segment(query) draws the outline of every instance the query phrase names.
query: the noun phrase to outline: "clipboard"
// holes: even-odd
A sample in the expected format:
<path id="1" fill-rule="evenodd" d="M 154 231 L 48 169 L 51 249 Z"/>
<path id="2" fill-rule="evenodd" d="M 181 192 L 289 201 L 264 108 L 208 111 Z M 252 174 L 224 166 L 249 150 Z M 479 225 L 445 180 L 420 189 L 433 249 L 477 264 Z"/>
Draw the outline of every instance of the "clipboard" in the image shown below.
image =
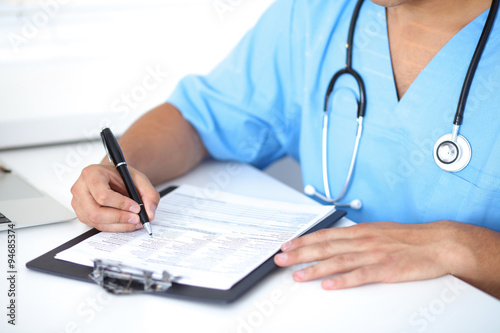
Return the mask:
<path id="1" fill-rule="evenodd" d="M 228 290 L 214 289 L 181 284 L 174 281 L 168 284 L 170 286 L 159 291 L 154 290 L 150 291 L 141 291 L 141 294 L 147 294 L 198 301 L 203 301 L 215 303 L 232 303 L 240 297 L 266 276 L 279 267 L 274 262 L 274 254 L 258 267 Z M 54 249 L 32 260 L 26 264 L 27 268 L 37 271 L 62 277 L 69 278 L 86 282 L 95 283 L 91 276 L 95 269 L 91 267 L 56 259 L 56 254 L 65 250 L 100 232 L 98 229 L 91 229 Z M 336 210 L 313 227 L 303 234 L 307 234 L 321 229 L 330 227 L 346 215 L 346 211 L 342 210 Z M 162 197 L 177 188 L 175 185 L 160 192 Z M 129 287 L 134 288 L 138 288 L 136 282 L 130 281 Z"/>

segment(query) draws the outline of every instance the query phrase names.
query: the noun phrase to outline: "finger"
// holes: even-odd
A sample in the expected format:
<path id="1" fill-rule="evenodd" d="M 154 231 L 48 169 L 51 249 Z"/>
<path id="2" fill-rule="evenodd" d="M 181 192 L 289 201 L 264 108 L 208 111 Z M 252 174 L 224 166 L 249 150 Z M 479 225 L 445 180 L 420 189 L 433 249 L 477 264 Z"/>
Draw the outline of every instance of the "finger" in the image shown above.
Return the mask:
<path id="1" fill-rule="evenodd" d="M 125 231 L 135 230 L 137 224 L 140 224 L 139 214 L 129 212 L 114 208 L 101 206 L 95 202 L 91 194 L 88 192 L 77 197 L 76 204 L 78 211 L 77 215 L 80 215 L 81 221 L 88 225 L 96 227 L 103 224 L 118 224 L 127 225 L 122 228 Z M 103 230 L 102 226 L 97 229 Z"/>
<path id="2" fill-rule="evenodd" d="M 143 173 L 133 172 L 132 177 L 145 208 L 147 213 L 150 220 L 154 220 L 156 209 L 158 205 L 160 200 L 160 196 L 149 180 Z"/>
<path id="3" fill-rule="evenodd" d="M 129 171 L 133 182 L 140 196 L 145 208 L 148 215 L 149 220 L 154 220 L 156 209 L 158 205 L 160 198 L 159 194 L 146 176 L 140 172 L 129 166 Z M 110 188 L 128 197 L 128 193 L 125 187 L 121 178 L 118 174 L 113 172 L 114 173 L 110 173 Z"/>
<path id="4" fill-rule="evenodd" d="M 105 175 L 110 178 L 109 179 L 108 184 L 109 182 L 109 187 L 116 192 L 128 197 L 128 192 L 125 186 L 123 179 L 116 170 L 117 169 L 110 169 L 108 173 Z"/>
<path id="5" fill-rule="evenodd" d="M 103 226 L 112 224 L 121 225 L 123 226 L 122 230 L 125 231 L 135 230 L 137 227 L 137 225 L 141 225 L 140 219 L 138 214 L 128 213 L 114 208 L 104 207 L 100 207 L 96 205 L 96 207 L 90 211 L 87 212 L 86 219 L 91 225 L 99 229 L 100 230 L 104 230 Z"/>
<path id="6" fill-rule="evenodd" d="M 71 203 L 72 206 L 76 214 L 77 219 L 81 222 L 89 226 L 89 227 L 93 227 L 91 224 L 86 221 L 85 220 L 81 214 L 82 210 L 79 206 L 75 197 L 73 197 Z"/>
<path id="7" fill-rule="evenodd" d="M 142 223 L 134 224 L 106 224 L 102 223 L 104 224 L 98 224 L 94 226 L 97 229 L 101 231 L 108 232 L 129 232 L 137 230 L 144 228 L 143 227 Z"/>
<path id="8" fill-rule="evenodd" d="M 310 245 L 296 248 L 297 249 L 286 251 L 275 256 L 275 263 L 280 266 L 287 266 L 323 260 L 336 256 L 348 253 L 362 252 L 368 249 L 375 241 L 370 238 L 361 238 L 357 239 L 345 239 L 324 241 L 319 243 L 314 243 Z"/>
<path id="9" fill-rule="evenodd" d="M 389 283 L 420 280 L 438 277 L 448 273 L 443 267 L 438 266 L 431 260 L 397 260 L 394 262 L 387 261 L 391 256 L 381 254 L 370 265 L 368 260 L 365 264 L 353 269 L 349 272 L 326 279 L 322 283 L 323 289 L 338 289 L 349 288 L 371 283 L 380 282 Z"/>
<path id="10" fill-rule="evenodd" d="M 358 253 L 345 253 L 320 262 L 293 273 L 294 280 L 300 282 L 313 280 L 337 274 L 349 272 L 360 267 L 372 265 L 380 261 L 377 254 Z"/>
<path id="11" fill-rule="evenodd" d="M 109 170 L 105 167 L 106 172 L 97 173 L 95 168 L 91 170 L 89 168 L 85 168 L 82 172 L 82 177 L 87 187 L 87 190 L 93 198 L 94 201 L 100 206 L 110 207 L 134 213 L 138 213 L 140 210 L 140 206 L 133 200 L 127 196 L 113 190 L 110 186 L 110 180 L 115 179 L 112 181 L 117 182 L 116 178 L 117 174 L 114 170 Z M 119 182 L 123 183 L 120 178 Z"/>
<path id="12" fill-rule="evenodd" d="M 323 289 L 332 290 L 350 288 L 371 283 L 381 282 L 386 274 L 382 266 L 380 265 L 371 265 L 369 266 L 365 266 L 355 269 L 350 272 L 329 278 L 322 281 L 322 285 Z"/>
<path id="13" fill-rule="evenodd" d="M 142 228 L 142 224 L 140 223 L 134 224 L 136 223 L 132 223 L 122 224 L 124 223 L 116 224 L 94 223 L 85 217 L 81 215 L 82 210 L 79 205 L 76 199 L 74 197 L 71 203 L 76 213 L 78 220 L 90 227 L 94 227 L 99 230 L 102 231 L 123 232 L 127 232 L 136 230 Z"/>
<path id="14" fill-rule="evenodd" d="M 363 231 L 367 228 L 361 224 L 356 225 L 348 227 L 322 229 L 317 231 L 292 240 L 282 245 L 281 250 L 284 251 L 288 251 L 307 246 L 318 243 L 348 238 L 352 238 L 362 236 L 367 233 Z"/>

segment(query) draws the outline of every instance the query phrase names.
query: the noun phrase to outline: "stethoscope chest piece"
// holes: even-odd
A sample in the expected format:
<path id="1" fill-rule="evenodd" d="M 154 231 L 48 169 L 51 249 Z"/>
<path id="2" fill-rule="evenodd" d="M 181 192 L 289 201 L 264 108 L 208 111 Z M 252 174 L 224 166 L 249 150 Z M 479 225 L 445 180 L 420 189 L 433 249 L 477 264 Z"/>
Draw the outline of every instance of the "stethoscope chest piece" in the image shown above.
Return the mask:
<path id="1" fill-rule="evenodd" d="M 437 165 L 443 170 L 449 172 L 458 172 L 465 168 L 470 163 L 472 152 L 471 147 L 467 139 L 461 135 L 458 135 L 454 141 L 453 138 L 453 132 L 445 135 L 438 139 L 434 147 L 434 159 Z"/>
<path id="2" fill-rule="evenodd" d="M 322 157 L 323 186 L 325 195 L 320 194 L 312 185 L 307 185 L 304 190 L 306 194 L 317 197 L 327 203 L 331 203 L 339 207 L 350 207 L 354 209 L 361 209 L 363 203 L 358 199 L 353 200 L 349 203 L 339 203 L 345 196 L 350 185 L 362 133 L 366 104 L 366 93 L 364 83 L 361 76 L 352 66 L 354 34 L 357 19 L 359 15 L 363 0 L 358 0 L 351 19 L 346 46 L 346 66 L 334 74 L 330 81 L 326 92 L 323 112 Z M 328 175 L 328 151 L 327 142 L 329 102 L 330 95 L 334 90 L 338 78 L 344 75 L 352 76 L 356 80 L 359 90 L 358 113 L 357 112 L 358 126 L 356 138 L 348 174 L 340 195 L 331 199 Z M 473 78 L 493 25 L 498 9 L 500 0 L 493 0 L 488 16 L 464 80 L 453 123 L 453 133 L 443 135 L 436 143 L 433 150 L 434 161 L 444 172 L 458 172 L 464 169 L 470 162 L 472 153 L 471 146 L 465 137 L 459 134 L 469 93 Z"/>

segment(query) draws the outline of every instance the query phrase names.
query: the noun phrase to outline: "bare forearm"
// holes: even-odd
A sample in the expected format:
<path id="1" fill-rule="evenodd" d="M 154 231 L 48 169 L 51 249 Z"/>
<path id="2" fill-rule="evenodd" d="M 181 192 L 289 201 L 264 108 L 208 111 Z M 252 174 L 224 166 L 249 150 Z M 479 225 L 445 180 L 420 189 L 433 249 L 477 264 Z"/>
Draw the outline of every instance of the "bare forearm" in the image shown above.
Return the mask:
<path id="1" fill-rule="evenodd" d="M 122 136 L 119 140 L 120 145 L 128 164 L 145 174 L 153 184 L 157 184 L 185 173 L 198 164 L 207 154 L 206 150 L 194 128 L 184 119 L 179 111 L 172 104 L 163 104 L 150 111 L 134 123 Z"/>
<path id="2" fill-rule="evenodd" d="M 380 221 L 382 222 L 362 223 L 349 227 L 324 229 L 288 242 L 281 247 L 283 253 L 276 255 L 275 262 L 280 266 L 289 266 L 312 262 L 316 263 L 294 273 L 294 279 L 299 282 L 325 278 L 322 283 L 324 289 L 339 289 L 353 287 L 369 283 L 380 282 L 388 283 L 429 279 L 445 275 L 450 273 L 496 297 L 500 298 L 500 239 L 500 233 L 489 229 L 468 224 L 449 221 L 440 221 L 432 223 L 408 224 Z"/>
<path id="3" fill-rule="evenodd" d="M 460 224 L 460 228 L 455 233 L 454 238 L 461 251 L 457 251 L 459 255 L 452 253 L 454 265 L 452 272 L 454 275 L 488 293 L 500 299 L 500 233 L 489 229 L 465 224 Z"/>

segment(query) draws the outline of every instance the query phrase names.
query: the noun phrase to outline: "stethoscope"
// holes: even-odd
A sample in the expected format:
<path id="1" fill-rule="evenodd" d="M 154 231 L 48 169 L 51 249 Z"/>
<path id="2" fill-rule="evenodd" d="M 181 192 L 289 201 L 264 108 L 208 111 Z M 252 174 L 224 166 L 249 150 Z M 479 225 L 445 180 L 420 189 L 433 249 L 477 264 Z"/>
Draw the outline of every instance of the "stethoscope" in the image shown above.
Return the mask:
<path id="1" fill-rule="evenodd" d="M 366 93 L 364 83 L 359 73 L 352 68 L 353 39 L 355 27 L 363 1 L 358 0 L 351 19 L 346 47 L 347 51 L 345 67 L 333 75 L 328 86 L 325 98 L 324 105 L 322 136 L 322 173 L 325 195 L 320 194 L 312 185 L 308 185 L 303 189 L 307 195 L 314 196 L 327 203 L 331 203 L 338 207 L 349 207 L 357 210 L 362 208 L 362 203 L 358 198 L 348 203 L 339 203 L 344 197 L 350 185 L 357 157 L 359 145 L 363 130 L 363 123 L 366 107 Z M 340 194 L 335 198 L 331 198 L 329 183 L 327 159 L 328 147 L 327 143 L 328 139 L 329 103 L 330 96 L 339 77 L 345 74 L 351 76 L 356 80 L 359 90 L 359 97 L 357 113 L 357 128 L 354 148 L 346 180 Z M 463 169 L 469 164 L 472 153 L 471 147 L 467 139 L 458 133 L 462 124 L 465 107 L 473 78 L 493 25 L 498 9 L 499 0 L 493 0 L 487 19 L 466 75 L 461 92 L 454 120 L 452 133 L 444 135 L 438 139 L 434 147 L 433 152 L 435 163 L 445 172 L 457 172 Z"/>

